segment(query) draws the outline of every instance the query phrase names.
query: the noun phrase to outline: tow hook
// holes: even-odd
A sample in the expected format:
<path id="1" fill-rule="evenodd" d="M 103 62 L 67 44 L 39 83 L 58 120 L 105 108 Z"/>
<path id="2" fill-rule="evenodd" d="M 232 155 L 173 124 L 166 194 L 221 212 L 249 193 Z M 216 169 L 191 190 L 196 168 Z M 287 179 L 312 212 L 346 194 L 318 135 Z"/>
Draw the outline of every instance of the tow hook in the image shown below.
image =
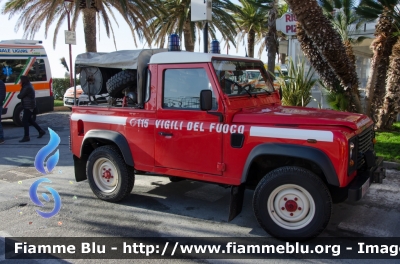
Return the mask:
<path id="1" fill-rule="evenodd" d="M 383 167 L 378 167 L 375 171 L 373 175 L 373 182 L 376 183 L 381 183 L 384 181 L 382 180 L 386 178 L 386 169 Z"/>

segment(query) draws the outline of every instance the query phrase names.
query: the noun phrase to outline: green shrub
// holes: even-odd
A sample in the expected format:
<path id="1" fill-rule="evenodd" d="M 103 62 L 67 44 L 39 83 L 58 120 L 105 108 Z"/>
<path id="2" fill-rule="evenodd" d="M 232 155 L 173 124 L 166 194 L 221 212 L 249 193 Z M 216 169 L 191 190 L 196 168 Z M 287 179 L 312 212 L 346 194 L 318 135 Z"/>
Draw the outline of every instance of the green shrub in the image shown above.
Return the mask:
<path id="1" fill-rule="evenodd" d="M 53 81 L 53 90 L 54 98 L 57 99 L 63 99 L 65 92 L 70 86 L 70 79 L 68 78 L 54 78 Z"/>
<path id="2" fill-rule="evenodd" d="M 71 87 L 70 84 L 70 79 L 68 78 L 54 78 L 53 81 L 53 88 L 54 98 L 57 99 L 62 100 L 66 90 Z M 77 84 L 79 84 L 79 80 L 77 80 Z"/>
<path id="3" fill-rule="evenodd" d="M 313 72 L 311 66 L 306 73 L 305 65 L 305 61 L 303 59 L 297 67 L 291 58 L 290 60 L 289 58 L 288 73 L 287 77 L 282 71 L 279 71 L 279 82 L 281 86 L 282 92 L 282 104 L 288 106 L 307 106 L 310 102 L 312 98 L 311 93 L 312 86 L 313 87 L 318 79 L 313 79 Z"/>

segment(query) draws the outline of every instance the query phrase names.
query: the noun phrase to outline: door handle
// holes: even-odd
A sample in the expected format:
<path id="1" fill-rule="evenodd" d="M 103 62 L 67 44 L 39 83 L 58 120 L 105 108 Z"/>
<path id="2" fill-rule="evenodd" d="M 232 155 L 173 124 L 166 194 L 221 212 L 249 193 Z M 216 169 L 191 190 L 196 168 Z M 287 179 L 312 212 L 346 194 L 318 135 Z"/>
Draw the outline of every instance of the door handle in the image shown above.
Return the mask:
<path id="1" fill-rule="evenodd" d="M 172 133 L 162 132 L 157 133 L 162 136 L 173 136 L 173 134 Z"/>

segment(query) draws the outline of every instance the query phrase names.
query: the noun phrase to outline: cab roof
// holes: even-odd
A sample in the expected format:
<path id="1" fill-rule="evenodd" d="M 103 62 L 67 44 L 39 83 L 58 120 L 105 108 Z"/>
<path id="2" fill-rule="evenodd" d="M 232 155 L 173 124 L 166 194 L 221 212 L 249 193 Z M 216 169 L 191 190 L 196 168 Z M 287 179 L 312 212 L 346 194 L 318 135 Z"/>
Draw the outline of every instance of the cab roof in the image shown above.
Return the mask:
<path id="1" fill-rule="evenodd" d="M 223 59 L 237 59 L 244 60 L 242 59 L 253 61 L 259 61 L 261 60 L 249 57 L 244 57 L 228 55 L 219 54 L 211 53 L 204 53 L 194 52 L 178 51 L 174 52 L 170 51 L 171 52 L 163 52 L 155 54 L 150 58 L 149 64 L 159 64 L 182 63 L 193 63 L 200 62 L 198 63 L 207 62 L 211 62 L 214 58 Z"/>

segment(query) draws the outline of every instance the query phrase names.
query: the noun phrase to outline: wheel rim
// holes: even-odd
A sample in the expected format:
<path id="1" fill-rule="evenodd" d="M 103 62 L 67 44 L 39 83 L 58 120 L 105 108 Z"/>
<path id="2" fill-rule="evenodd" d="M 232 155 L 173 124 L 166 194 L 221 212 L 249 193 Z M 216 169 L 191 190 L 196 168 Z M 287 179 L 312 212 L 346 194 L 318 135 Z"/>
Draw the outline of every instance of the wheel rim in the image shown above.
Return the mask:
<path id="1" fill-rule="evenodd" d="M 24 111 L 22 109 L 19 114 L 19 118 L 22 123 Z"/>
<path id="2" fill-rule="evenodd" d="M 109 159 L 105 158 L 101 158 L 97 159 L 93 166 L 93 178 L 96 185 L 102 192 L 110 193 L 116 189 L 119 179 L 119 175 L 117 170 L 115 166 Z"/>
<path id="3" fill-rule="evenodd" d="M 287 184 L 278 187 L 269 195 L 267 206 L 268 212 L 272 220 L 278 225 L 283 228 L 291 230 L 297 230 L 307 226 L 311 222 L 315 215 L 315 203 L 313 198 L 308 191 L 299 185 L 291 184 Z"/>

